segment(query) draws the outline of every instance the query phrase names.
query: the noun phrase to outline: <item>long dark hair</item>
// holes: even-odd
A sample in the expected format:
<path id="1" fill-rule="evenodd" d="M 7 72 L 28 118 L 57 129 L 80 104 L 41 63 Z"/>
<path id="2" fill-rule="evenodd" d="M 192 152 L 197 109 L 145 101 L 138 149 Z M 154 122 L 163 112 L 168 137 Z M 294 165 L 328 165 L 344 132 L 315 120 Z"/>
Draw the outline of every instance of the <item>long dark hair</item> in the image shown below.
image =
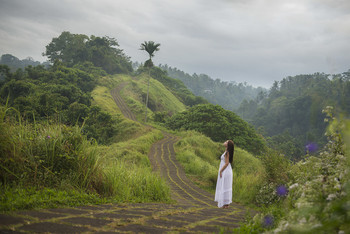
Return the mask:
<path id="1" fill-rule="evenodd" d="M 232 165 L 233 158 L 234 152 L 234 144 L 232 140 L 228 140 L 227 143 L 227 150 L 229 154 L 229 161 L 231 164 Z"/>

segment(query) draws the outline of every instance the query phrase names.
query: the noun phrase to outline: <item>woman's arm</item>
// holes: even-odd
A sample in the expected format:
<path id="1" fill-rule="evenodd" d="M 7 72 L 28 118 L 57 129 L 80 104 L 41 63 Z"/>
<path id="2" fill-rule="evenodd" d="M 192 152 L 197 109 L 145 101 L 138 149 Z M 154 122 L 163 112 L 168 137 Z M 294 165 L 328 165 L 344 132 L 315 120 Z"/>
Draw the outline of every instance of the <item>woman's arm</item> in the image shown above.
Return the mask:
<path id="1" fill-rule="evenodd" d="M 229 154 L 230 153 L 226 152 L 225 157 L 225 163 L 223 167 L 221 168 L 220 173 L 220 177 L 222 177 L 222 173 L 226 168 L 229 164 Z"/>

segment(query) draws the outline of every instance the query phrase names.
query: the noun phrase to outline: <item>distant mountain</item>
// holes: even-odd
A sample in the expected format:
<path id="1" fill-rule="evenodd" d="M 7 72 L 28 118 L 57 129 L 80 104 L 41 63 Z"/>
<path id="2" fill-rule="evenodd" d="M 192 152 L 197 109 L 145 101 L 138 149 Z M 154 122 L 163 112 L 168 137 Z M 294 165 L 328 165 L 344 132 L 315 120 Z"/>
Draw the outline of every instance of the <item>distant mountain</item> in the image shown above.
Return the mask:
<path id="1" fill-rule="evenodd" d="M 46 67 L 50 65 L 50 63 L 48 62 L 41 63 L 38 61 L 33 61 L 35 60 L 31 57 L 27 57 L 26 59 L 21 60 L 14 56 L 10 54 L 3 54 L 0 59 L 0 64 L 6 65 L 13 71 L 14 71 L 20 68 L 23 69 L 28 66 L 35 66 L 42 65 Z"/>

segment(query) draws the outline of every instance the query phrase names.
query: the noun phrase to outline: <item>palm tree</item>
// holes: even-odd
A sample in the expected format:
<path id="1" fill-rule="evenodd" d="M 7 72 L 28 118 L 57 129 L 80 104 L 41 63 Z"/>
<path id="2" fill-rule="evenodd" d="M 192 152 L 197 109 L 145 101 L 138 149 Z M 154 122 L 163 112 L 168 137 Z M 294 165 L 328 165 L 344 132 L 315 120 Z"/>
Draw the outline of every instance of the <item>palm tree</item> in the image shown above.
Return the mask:
<path id="1" fill-rule="evenodd" d="M 146 42 L 142 43 L 141 44 L 140 50 L 145 50 L 149 55 L 149 60 L 146 61 L 144 65 L 146 67 L 148 67 L 149 71 L 148 84 L 147 91 L 145 116 L 145 122 L 147 122 L 147 111 L 148 103 L 149 89 L 150 71 L 151 67 L 153 67 L 152 57 L 154 57 L 154 53 L 157 51 L 159 51 L 159 48 L 160 44 L 152 41 L 144 41 Z"/>
<path id="2" fill-rule="evenodd" d="M 158 43 L 156 44 L 155 42 L 151 41 L 146 42 L 146 40 L 143 44 L 142 42 L 141 45 L 140 50 L 145 50 L 149 55 L 149 60 L 146 61 L 144 66 L 147 67 L 152 67 L 153 65 L 152 59 L 150 58 L 154 57 L 154 53 L 157 51 L 159 51 L 159 48 L 160 44 Z"/>

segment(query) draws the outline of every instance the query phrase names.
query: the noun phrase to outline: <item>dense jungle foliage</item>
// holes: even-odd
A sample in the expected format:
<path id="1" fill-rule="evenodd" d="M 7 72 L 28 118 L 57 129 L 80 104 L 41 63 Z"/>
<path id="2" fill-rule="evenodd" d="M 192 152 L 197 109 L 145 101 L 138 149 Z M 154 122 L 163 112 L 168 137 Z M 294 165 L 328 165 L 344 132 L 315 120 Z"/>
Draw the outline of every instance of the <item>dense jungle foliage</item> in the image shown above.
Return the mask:
<path id="1" fill-rule="evenodd" d="M 0 82 L 0 100 L 3 105 L 7 105 L 16 109 L 24 116 L 25 120 L 31 121 L 50 120 L 56 120 L 61 123 L 69 125 L 84 124 L 84 131 L 89 138 L 94 138 L 100 143 L 107 144 L 116 131 L 115 124 L 117 120 L 112 118 L 111 114 L 101 111 L 100 107 L 91 105 L 91 91 L 95 88 L 97 77 L 92 75 L 77 68 L 69 68 L 63 65 L 58 61 L 51 67 L 46 69 L 42 66 L 38 66 L 34 67 L 30 66 L 25 68 L 25 70 L 18 70 L 12 74 L 7 67 L 0 64 L 0 71 L 2 75 L 2 79 Z"/>
<path id="2" fill-rule="evenodd" d="M 65 65 L 70 67 L 85 62 L 91 62 L 96 67 L 100 67 L 108 73 L 111 74 L 132 72 L 131 59 L 122 52 L 116 39 L 107 37 L 99 37 L 93 36 L 89 37 L 83 34 L 72 34 L 69 32 L 62 32 L 60 36 L 52 39 L 52 40 L 46 47 L 46 51 L 42 54 L 48 57 L 50 62 L 53 63 L 57 60 L 61 61 Z"/>
<path id="3" fill-rule="evenodd" d="M 324 120 L 325 114 L 321 111 L 328 106 L 335 106 L 334 114 L 349 116 L 350 112 L 350 72 L 345 72 L 341 74 L 331 75 L 321 73 L 317 73 L 310 75 L 300 75 L 292 77 L 288 77 L 278 82 L 276 81 L 269 91 L 268 95 L 260 95 L 255 99 L 243 101 L 236 113 L 243 118 L 254 125 L 259 132 L 266 136 L 270 147 L 279 150 L 293 160 L 298 160 L 305 154 L 307 150 L 314 152 L 323 147 L 327 140 L 324 134 L 327 124 Z"/>

